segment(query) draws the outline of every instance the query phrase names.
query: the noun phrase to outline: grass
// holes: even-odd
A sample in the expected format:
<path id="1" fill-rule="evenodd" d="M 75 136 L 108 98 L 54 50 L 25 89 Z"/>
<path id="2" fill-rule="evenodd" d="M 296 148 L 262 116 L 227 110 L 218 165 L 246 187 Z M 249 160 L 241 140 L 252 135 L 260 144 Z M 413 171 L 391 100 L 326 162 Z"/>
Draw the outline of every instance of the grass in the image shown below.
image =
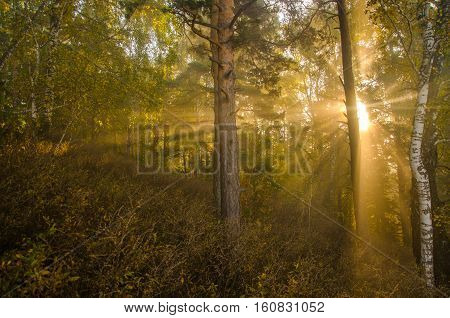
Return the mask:
<path id="1" fill-rule="evenodd" d="M 359 243 L 351 241 L 340 229 L 314 216 L 309 227 L 303 208 L 291 198 L 261 180 L 258 186 L 244 194 L 242 199 L 244 212 L 241 235 L 231 240 L 223 223 L 212 206 L 210 181 L 200 177 L 160 176 L 144 176 L 135 174 L 135 162 L 112 151 L 94 146 L 69 147 L 64 145 L 55 151 L 52 144 L 39 143 L 16 146 L 3 146 L 0 156 L 1 171 L 0 176 L 0 291 L 3 297 L 361 297 L 422 297 L 431 295 L 417 276 L 404 271 Z M 405 264 L 414 271 L 412 260 L 407 260 Z"/>

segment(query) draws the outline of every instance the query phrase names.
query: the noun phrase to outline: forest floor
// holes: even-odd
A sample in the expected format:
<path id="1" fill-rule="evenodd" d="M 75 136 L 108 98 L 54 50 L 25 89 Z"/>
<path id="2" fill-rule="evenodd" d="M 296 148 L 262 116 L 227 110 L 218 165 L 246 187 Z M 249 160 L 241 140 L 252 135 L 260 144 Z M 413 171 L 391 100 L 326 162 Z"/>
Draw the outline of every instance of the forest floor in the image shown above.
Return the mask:
<path id="1" fill-rule="evenodd" d="M 32 296 L 37 297 L 307 297 L 423 297 L 440 295 L 428 292 L 418 276 L 411 256 L 400 248 L 390 248 L 387 253 L 395 262 L 401 261 L 401 268 L 363 243 L 356 241 L 341 229 L 319 217 L 305 218 L 305 211 L 295 199 L 276 189 L 267 190 L 267 184 L 252 188 L 242 197 L 243 215 L 241 235 L 233 239 L 227 238 L 227 232 L 212 206 L 211 181 L 205 177 L 188 177 L 168 175 L 137 175 L 135 161 L 113 151 L 95 146 L 69 147 L 64 145 L 55 151 L 50 144 L 40 143 L 12 147 L 4 146 L 0 154 L 0 290 L 2 297 Z"/>

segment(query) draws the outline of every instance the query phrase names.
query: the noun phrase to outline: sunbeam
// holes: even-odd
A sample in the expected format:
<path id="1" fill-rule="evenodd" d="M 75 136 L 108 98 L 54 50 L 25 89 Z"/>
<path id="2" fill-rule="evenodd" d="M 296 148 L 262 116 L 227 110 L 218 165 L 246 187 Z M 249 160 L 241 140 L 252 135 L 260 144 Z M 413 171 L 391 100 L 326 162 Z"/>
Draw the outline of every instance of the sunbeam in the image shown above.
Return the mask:
<path id="1" fill-rule="evenodd" d="M 357 103 L 357 111 L 358 115 L 359 127 L 360 131 L 364 132 L 368 130 L 370 126 L 370 121 L 366 106 L 363 102 L 359 101 Z"/>

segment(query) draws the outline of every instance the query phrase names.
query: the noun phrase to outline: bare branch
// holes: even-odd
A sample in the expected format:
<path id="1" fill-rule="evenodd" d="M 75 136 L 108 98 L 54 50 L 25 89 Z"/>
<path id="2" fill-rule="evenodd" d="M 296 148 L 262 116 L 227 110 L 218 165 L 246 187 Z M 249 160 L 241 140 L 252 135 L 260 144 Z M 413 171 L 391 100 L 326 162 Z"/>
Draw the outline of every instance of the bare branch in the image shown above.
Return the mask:
<path id="1" fill-rule="evenodd" d="M 441 140 L 437 140 L 434 144 L 435 146 L 441 143 L 445 143 L 450 142 L 450 139 L 439 139 Z"/>

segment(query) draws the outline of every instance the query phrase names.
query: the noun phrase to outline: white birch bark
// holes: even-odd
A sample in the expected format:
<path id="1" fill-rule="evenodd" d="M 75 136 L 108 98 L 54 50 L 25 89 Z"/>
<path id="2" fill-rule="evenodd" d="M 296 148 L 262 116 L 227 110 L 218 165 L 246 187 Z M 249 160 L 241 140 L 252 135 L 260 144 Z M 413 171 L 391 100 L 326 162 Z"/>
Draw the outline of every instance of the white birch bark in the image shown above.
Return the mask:
<path id="1" fill-rule="evenodd" d="M 431 69 L 436 46 L 434 35 L 433 24 L 429 18 L 430 2 L 425 3 L 425 25 L 423 33 L 423 57 L 419 75 L 419 79 L 418 94 L 410 150 L 410 163 L 413 176 L 415 180 L 415 189 L 418 199 L 418 209 L 420 217 L 421 251 L 421 263 L 424 277 L 428 287 L 434 287 L 433 255 L 433 235 L 431 201 L 431 195 L 429 177 L 423 161 L 422 152 L 423 135 L 425 128 L 425 117 L 429 91 L 429 82 L 431 73 Z"/>
<path id="2" fill-rule="evenodd" d="M 36 102 L 36 83 L 39 77 L 40 63 L 41 58 L 40 57 L 40 46 L 36 39 L 34 32 L 33 31 L 33 36 L 35 43 L 35 54 L 36 64 L 33 71 L 31 65 L 29 67 L 30 73 L 31 95 L 31 116 L 33 121 L 37 121 L 38 117 L 38 112 Z"/>

